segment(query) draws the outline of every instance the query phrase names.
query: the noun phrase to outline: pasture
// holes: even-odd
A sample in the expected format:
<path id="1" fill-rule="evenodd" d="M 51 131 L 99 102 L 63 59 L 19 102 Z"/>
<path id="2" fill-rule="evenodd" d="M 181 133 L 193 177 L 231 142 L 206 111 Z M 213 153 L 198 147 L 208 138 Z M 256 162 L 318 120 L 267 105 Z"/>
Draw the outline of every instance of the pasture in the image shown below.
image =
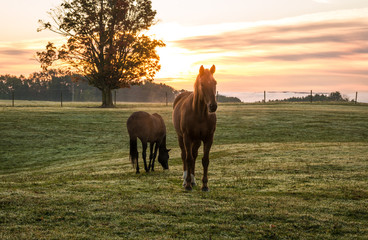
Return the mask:
<path id="1" fill-rule="evenodd" d="M 57 103 L 37 102 L 19 102 L 13 109 L 8 101 L 0 101 L 0 239 L 368 239 L 368 105 L 306 104 L 220 104 L 217 113 L 217 127 L 214 143 L 210 154 L 209 183 L 210 192 L 200 191 L 202 172 L 202 146 L 196 163 L 196 177 L 199 184 L 189 193 L 182 186 L 182 162 L 175 132 L 171 121 L 172 107 L 161 104 L 120 104 L 114 109 L 96 109 L 97 103 L 65 103 L 62 109 Z M 164 118 L 167 128 L 167 147 L 171 148 L 169 164 L 170 169 L 165 172 L 158 163 L 155 172 L 136 174 L 129 160 L 129 141 L 125 122 L 132 112 L 140 110 L 159 114 Z"/>

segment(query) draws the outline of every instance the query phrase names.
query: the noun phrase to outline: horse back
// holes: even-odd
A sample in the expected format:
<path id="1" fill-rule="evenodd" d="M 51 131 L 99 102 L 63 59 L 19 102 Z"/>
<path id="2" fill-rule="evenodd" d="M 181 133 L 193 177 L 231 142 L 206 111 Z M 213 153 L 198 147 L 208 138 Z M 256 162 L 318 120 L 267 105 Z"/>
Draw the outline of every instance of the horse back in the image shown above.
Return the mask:
<path id="1" fill-rule="evenodd" d="M 175 108 L 179 101 L 180 102 L 182 100 L 187 98 L 192 92 L 191 92 L 188 91 L 184 92 L 178 95 L 175 99 L 173 104 L 173 108 Z"/>
<path id="2" fill-rule="evenodd" d="M 131 139 L 135 138 L 139 138 L 143 141 L 152 142 L 159 140 L 166 135 L 166 128 L 164 122 L 162 118 L 159 114 L 154 114 L 152 115 L 146 112 L 141 111 L 135 112 L 128 118 L 127 123 L 127 127 L 129 135 Z"/>
<path id="3" fill-rule="evenodd" d="M 193 94 L 190 92 L 183 92 L 175 98 L 173 106 L 173 111 L 172 118 L 174 127 L 177 133 L 177 134 L 182 135 L 181 130 L 181 118 L 183 110 L 183 105 L 189 105 L 184 103 L 190 101 L 190 96 Z"/>

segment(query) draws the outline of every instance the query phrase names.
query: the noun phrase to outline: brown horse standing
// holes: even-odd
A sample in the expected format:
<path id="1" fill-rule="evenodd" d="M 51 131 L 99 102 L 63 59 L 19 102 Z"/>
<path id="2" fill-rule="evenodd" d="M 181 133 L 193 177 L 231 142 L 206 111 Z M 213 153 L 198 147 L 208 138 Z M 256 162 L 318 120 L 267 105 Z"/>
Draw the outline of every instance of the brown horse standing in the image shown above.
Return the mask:
<path id="1" fill-rule="evenodd" d="M 209 153 L 213 142 L 213 138 L 216 127 L 216 116 L 215 111 L 217 110 L 216 93 L 216 82 L 213 76 L 216 67 L 213 65 L 210 70 L 206 69 L 202 66 L 200 67 L 199 74 L 194 85 L 194 92 L 184 92 L 177 97 L 174 102 L 173 123 L 178 136 L 179 145 L 181 149 L 181 155 L 183 162 L 183 168 L 184 172 L 183 176 L 184 180 L 183 186 L 184 184 L 186 190 L 191 190 L 193 185 L 195 185 L 195 180 L 194 176 L 195 172 L 195 163 L 202 140 L 204 145 L 204 154 L 202 160 L 203 170 L 202 187 L 202 191 L 208 191 L 209 189 L 207 184 L 208 178 Z"/>
<path id="2" fill-rule="evenodd" d="M 152 115 L 146 112 L 140 111 L 134 113 L 128 118 L 127 123 L 127 127 L 130 139 L 130 158 L 133 164 L 136 165 L 136 173 L 139 173 L 138 157 L 137 144 L 137 138 L 141 139 L 142 145 L 142 155 L 144 162 L 145 171 L 148 172 L 151 170 L 154 171 L 154 164 L 157 153 L 159 149 L 158 160 L 164 169 L 168 169 L 169 149 L 166 148 L 166 127 L 164 121 L 160 115 L 156 113 L 152 114 Z M 146 161 L 146 151 L 148 141 L 150 144 L 150 161 L 148 167 Z"/>

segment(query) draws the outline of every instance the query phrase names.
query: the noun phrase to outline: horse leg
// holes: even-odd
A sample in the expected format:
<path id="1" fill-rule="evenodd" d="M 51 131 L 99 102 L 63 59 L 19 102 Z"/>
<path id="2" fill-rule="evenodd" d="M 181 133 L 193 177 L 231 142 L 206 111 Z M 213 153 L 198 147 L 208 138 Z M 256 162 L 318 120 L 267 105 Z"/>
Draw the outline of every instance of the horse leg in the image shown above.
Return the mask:
<path id="1" fill-rule="evenodd" d="M 181 156 L 183 163 L 183 186 L 186 186 L 187 170 L 186 161 L 185 163 L 186 155 L 185 148 L 183 138 L 182 136 L 178 136 L 178 140 L 181 151 Z"/>
<path id="2" fill-rule="evenodd" d="M 135 137 L 130 139 L 130 159 L 133 165 L 133 168 L 135 164 L 136 169 L 136 173 L 139 174 L 138 156 L 137 145 L 137 138 Z"/>
<path id="3" fill-rule="evenodd" d="M 149 170 L 147 166 L 146 157 L 147 142 L 143 142 L 142 140 L 142 146 L 143 150 L 142 151 L 142 155 L 144 163 L 145 171 L 148 172 Z"/>
<path id="4" fill-rule="evenodd" d="M 158 143 L 156 143 L 154 152 L 153 157 L 152 167 L 152 171 L 154 171 L 154 167 L 155 159 L 157 155 L 157 153 L 159 146 L 158 148 Z"/>
<path id="5" fill-rule="evenodd" d="M 154 143 L 150 143 L 150 154 L 149 159 L 150 159 L 148 167 L 149 171 L 151 168 L 152 161 L 153 155 L 153 148 L 155 143 L 153 142 Z"/>
<path id="6" fill-rule="evenodd" d="M 139 168 L 138 160 L 137 158 L 136 165 L 136 174 L 139 174 L 140 173 Z"/>
<path id="7" fill-rule="evenodd" d="M 204 155 L 202 159 L 203 171 L 203 176 L 202 181 L 203 185 L 202 187 L 202 191 L 209 191 L 208 184 L 207 186 L 208 180 L 208 174 L 209 158 L 209 154 L 213 141 L 213 136 L 210 137 L 210 138 L 204 141 Z"/>
<path id="8" fill-rule="evenodd" d="M 191 176 L 193 168 L 193 162 L 192 149 L 192 145 L 193 145 L 191 140 L 187 134 L 184 134 L 183 138 L 184 142 L 185 149 L 186 155 L 185 161 L 186 165 L 187 172 L 185 189 L 189 191 L 192 191 Z"/>
<path id="9" fill-rule="evenodd" d="M 191 180 L 192 186 L 195 186 L 196 185 L 195 178 L 195 165 L 196 159 L 198 155 L 198 150 L 201 145 L 201 141 L 195 141 L 193 145 L 192 151 L 193 161 L 192 169 L 191 174 Z"/>

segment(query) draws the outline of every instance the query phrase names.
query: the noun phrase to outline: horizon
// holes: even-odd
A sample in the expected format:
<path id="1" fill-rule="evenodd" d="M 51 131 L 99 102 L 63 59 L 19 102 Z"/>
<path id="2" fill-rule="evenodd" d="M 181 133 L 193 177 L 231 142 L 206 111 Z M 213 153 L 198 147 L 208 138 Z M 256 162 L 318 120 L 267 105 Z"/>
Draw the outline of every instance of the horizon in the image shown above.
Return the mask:
<path id="1" fill-rule="evenodd" d="M 156 75 L 155 83 L 164 83 L 178 89 L 191 90 L 201 64 L 208 68 L 215 63 L 217 69 L 215 75 L 219 92 L 251 92 L 278 91 L 303 92 L 312 90 L 318 92 L 331 92 L 338 91 L 342 93 L 368 92 L 368 46 L 365 42 L 368 36 L 368 3 L 356 0 L 304 0 L 296 2 L 289 0 L 264 0 L 260 3 L 231 0 L 227 2 L 204 0 L 199 3 L 193 0 L 178 3 L 167 0 L 152 0 L 153 9 L 157 11 L 157 22 L 148 33 L 165 42 L 167 46 L 158 50 L 161 60 L 161 71 Z M 44 49 L 48 41 L 63 42 L 58 35 L 45 31 L 37 33 L 38 19 L 48 19 L 47 11 L 58 6 L 61 0 L 40 0 L 35 3 L 23 0 L 1 3 L 0 21 L 10 23 L 1 25 L 2 37 L 0 41 L 0 75 L 9 74 L 18 76 L 22 74 L 27 76 L 31 73 L 41 71 L 39 64 L 33 58 L 36 52 Z"/>

